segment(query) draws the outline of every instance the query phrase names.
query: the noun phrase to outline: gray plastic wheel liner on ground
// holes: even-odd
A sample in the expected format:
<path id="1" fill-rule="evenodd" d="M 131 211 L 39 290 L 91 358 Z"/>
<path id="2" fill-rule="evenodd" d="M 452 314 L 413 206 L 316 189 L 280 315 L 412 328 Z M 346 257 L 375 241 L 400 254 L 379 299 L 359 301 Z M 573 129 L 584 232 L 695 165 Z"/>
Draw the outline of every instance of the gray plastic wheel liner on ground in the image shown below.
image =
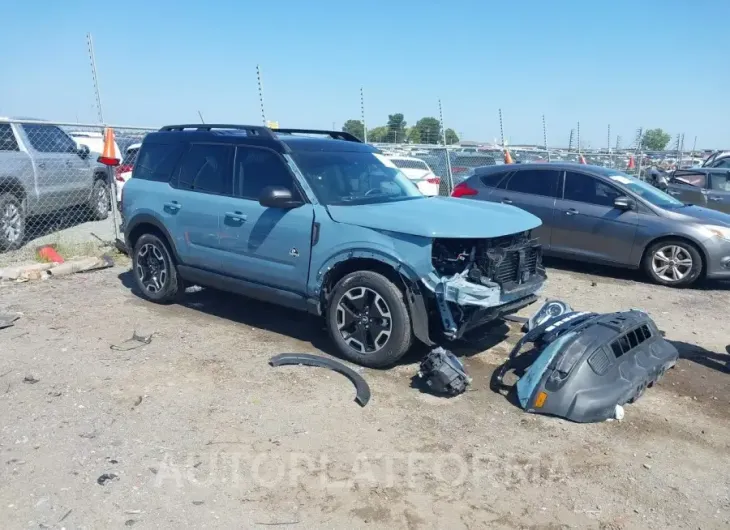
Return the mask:
<path id="1" fill-rule="evenodd" d="M 369 401 L 371 394 L 369 386 L 363 377 L 352 369 L 340 362 L 330 358 L 309 354 L 280 354 L 271 358 L 268 363 L 272 366 L 295 365 L 315 366 L 328 368 L 345 376 L 354 384 L 356 391 L 356 396 L 355 401 L 363 408 Z"/>

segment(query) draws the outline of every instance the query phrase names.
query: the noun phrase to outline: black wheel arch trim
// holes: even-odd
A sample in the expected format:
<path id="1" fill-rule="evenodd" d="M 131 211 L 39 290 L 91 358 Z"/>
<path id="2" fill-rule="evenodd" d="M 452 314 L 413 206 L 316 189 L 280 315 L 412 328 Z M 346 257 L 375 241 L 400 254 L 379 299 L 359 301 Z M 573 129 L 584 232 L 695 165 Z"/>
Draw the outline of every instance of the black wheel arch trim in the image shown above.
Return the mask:
<path id="1" fill-rule="evenodd" d="M 355 387 L 356 391 L 356 396 L 355 400 L 362 408 L 367 404 L 371 396 L 371 392 L 368 384 L 363 377 L 352 369 L 341 362 L 330 358 L 309 354 L 280 354 L 273 357 L 269 360 L 269 364 L 274 367 L 286 365 L 301 365 L 322 367 L 327 368 L 343 375 L 349 379 Z"/>
<path id="2" fill-rule="evenodd" d="M 124 237 L 125 235 L 125 242 L 131 256 L 134 250 L 133 245 L 131 245 L 130 236 L 137 227 L 143 224 L 148 224 L 153 226 L 163 234 L 175 259 L 178 264 L 181 263 L 174 242 L 174 240 L 168 230 L 160 220 L 151 214 L 138 214 L 126 223 Z"/>

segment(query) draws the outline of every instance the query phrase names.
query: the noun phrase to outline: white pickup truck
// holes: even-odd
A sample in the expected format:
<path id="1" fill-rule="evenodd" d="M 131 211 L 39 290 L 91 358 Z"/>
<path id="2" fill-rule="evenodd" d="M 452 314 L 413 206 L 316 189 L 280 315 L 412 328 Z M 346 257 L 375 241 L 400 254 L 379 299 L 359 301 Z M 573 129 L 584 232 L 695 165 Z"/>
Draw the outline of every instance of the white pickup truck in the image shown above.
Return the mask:
<path id="1" fill-rule="evenodd" d="M 110 212 L 110 186 L 105 168 L 93 159 L 87 146 L 80 146 L 59 126 L 35 120 L 0 118 L 0 252 L 20 248 L 24 243 L 27 220 L 32 217 L 51 214 L 71 207 L 84 206 L 89 212 L 90 219 L 99 220 L 107 218 Z"/>

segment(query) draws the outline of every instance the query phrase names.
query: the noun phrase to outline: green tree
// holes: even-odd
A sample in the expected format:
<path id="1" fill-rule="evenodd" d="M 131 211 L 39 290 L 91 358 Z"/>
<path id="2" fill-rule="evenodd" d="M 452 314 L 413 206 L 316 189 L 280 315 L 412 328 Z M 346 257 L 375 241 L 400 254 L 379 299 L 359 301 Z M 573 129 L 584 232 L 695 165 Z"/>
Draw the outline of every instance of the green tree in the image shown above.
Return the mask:
<path id="1" fill-rule="evenodd" d="M 419 136 L 421 143 L 430 144 L 437 144 L 441 142 L 441 126 L 438 119 L 431 117 L 424 117 L 417 122 L 414 128 L 418 130 Z"/>
<path id="2" fill-rule="evenodd" d="M 420 132 L 418 128 L 416 127 L 412 127 L 407 130 L 407 138 L 409 143 L 416 144 L 420 144 L 421 142 Z"/>
<path id="3" fill-rule="evenodd" d="M 447 145 L 458 144 L 459 142 L 459 138 L 455 131 L 451 128 L 447 128 L 445 131 L 446 143 Z"/>
<path id="4" fill-rule="evenodd" d="M 371 142 L 382 143 L 388 141 L 388 136 L 389 132 L 387 126 L 379 126 L 381 127 L 376 127 L 368 131 L 368 141 Z"/>
<path id="5" fill-rule="evenodd" d="M 404 143 L 406 139 L 406 126 L 407 124 L 402 113 L 396 113 L 388 116 L 387 128 L 388 128 L 388 141 L 393 143 L 400 142 Z"/>
<path id="6" fill-rule="evenodd" d="M 641 142 L 642 147 L 649 150 L 655 150 L 657 151 L 664 150 L 670 141 L 671 140 L 671 136 L 660 128 L 652 129 L 646 131 L 643 136 Z"/>
<path id="7" fill-rule="evenodd" d="M 342 132 L 347 132 L 355 136 L 361 140 L 364 140 L 364 124 L 359 120 L 350 119 L 345 122 L 342 128 Z"/>

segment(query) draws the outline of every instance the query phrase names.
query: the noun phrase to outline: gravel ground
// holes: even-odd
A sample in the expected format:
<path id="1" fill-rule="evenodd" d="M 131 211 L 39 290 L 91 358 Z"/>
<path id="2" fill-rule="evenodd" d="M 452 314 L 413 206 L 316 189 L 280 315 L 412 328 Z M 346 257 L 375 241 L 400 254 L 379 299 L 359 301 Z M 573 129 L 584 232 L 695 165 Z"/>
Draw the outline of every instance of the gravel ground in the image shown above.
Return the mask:
<path id="1" fill-rule="evenodd" d="M 720 528 L 730 523 L 728 395 L 727 315 L 729 286 L 717 284 L 690 290 L 672 290 L 642 283 L 634 274 L 550 268 L 547 295 L 564 299 L 579 309 L 607 311 L 636 307 L 649 311 L 683 353 L 679 365 L 634 405 L 627 406 L 625 420 L 586 425 L 526 414 L 489 389 L 490 376 L 518 335 L 504 324 L 453 350 L 463 355 L 474 381 L 472 391 L 453 399 L 436 398 L 411 387 L 417 354 L 388 371 L 362 370 L 374 394 L 365 409 L 355 405 L 352 385 L 341 376 L 322 369 L 301 367 L 269 368 L 267 358 L 281 352 L 330 352 L 327 337 L 316 319 L 230 295 L 204 291 L 188 295 L 185 305 L 159 306 L 142 301 L 130 289 L 131 279 L 126 267 L 41 282 L 0 287 L 0 309 L 24 313 L 14 327 L 0 331 L 0 510 L 4 528 L 319 528 Z M 154 334 L 149 344 L 123 342 L 133 333 Z"/>

